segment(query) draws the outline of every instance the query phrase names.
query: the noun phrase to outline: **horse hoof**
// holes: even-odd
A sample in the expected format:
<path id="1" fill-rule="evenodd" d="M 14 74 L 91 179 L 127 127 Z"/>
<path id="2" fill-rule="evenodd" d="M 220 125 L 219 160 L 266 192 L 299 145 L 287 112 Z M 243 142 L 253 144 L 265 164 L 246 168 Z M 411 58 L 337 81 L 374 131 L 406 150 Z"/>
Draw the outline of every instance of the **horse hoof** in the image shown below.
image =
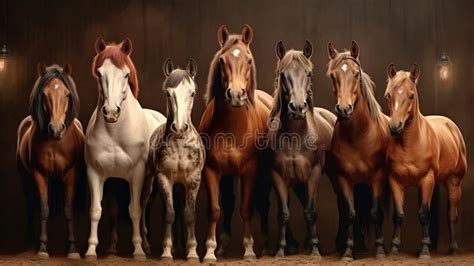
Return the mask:
<path id="1" fill-rule="evenodd" d="M 95 255 L 87 255 L 86 253 L 85 258 L 85 260 L 88 261 L 97 261 L 97 256 Z"/>
<path id="2" fill-rule="evenodd" d="M 346 262 L 352 262 L 354 260 L 352 256 L 343 256 L 342 258 L 341 256 L 341 261 Z"/>
<path id="3" fill-rule="evenodd" d="M 109 248 L 106 250 L 107 255 L 108 254 L 117 254 L 117 251 L 115 247 L 111 248 L 113 247 Z"/>
<path id="4" fill-rule="evenodd" d="M 37 254 L 38 258 L 43 259 L 49 259 L 49 255 L 48 253 L 43 251 L 39 251 Z"/>
<path id="5" fill-rule="evenodd" d="M 145 261 L 147 259 L 145 254 L 134 254 L 133 256 L 134 260 L 139 261 Z"/>
<path id="6" fill-rule="evenodd" d="M 392 247 L 391 252 L 390 250 L 390 255 L 393 256 L 398 256 L 399 254 L 399 249 L 396 247 Z"/>
<path id="7" fill-rule="evenodd" d="M 213 258 L 204 258 L 203 263 L 203 264 L 208 265 L 215 265 L 217 263 L 217 259 Z"/>
<path id="8" fill-rule="evenodd" d="M 322 257 L 319 252 L 315 253 L 316 252 L 313 252 L 309 255 L 311 256 L 311 260 L 316 261 L 318 261 L 322 259 Z"/>
<path id="9" fill-rule="evenodd" d="M 385 253 L 376 253 L 375 258 L 378 259 L 385 259 L 386 257 Z"/>
<path id="10" fill-rule="evenodd" d="M 220 257 L 222 257 L 226 255 L 226 253 L 224 249 L 223 248 L 219 248 L 216 252 L 216 255 Z"/>
<path id="11" fill-rule="evenodd" d="M 256 260 L 257 259 L 255 255 L 253 254 L 249 255 L 245 255 L 243 258 L 244 261 L 248 262 L 252 262 Z"/>
<path id="12" fill-rule="evenodd" d="M 78 252 L 70 252 L 72 253 L 68 253 L 67 258 L 73 260 L 80 260 L 81 258 Z"/>
<path id="13" fill-rule="evenodd" d="M 187 263 L 190 264 L 199 264 L 200 262 L 199 257 L 188 257 L 186 260 Z"/>
<path id="14" fill-rule="evenodd" d="M 261 253 L 261 256 L 270 256 L 271 253 L 268 251 L 268 248 L 264 248 Z"/>
<path id="15" fill-rule="evenodd" d="M 420 254 L 418 257 L 418 259 L 423 260 L 427 260 L 431 259 L 431 258 L 430 254 Z"/>
<path id="16" fill-rule="evenodd" d="M 284 257 L 285 255 L 284 249 L 280 248 L 279 248 L 275 255 L 275 257 Z"/>
<path id="17" fill-rule="evenodd" d="M 173 264 L 173 257 L 161 257 L 160 260 L 161 263 L 168 264 Z"/>

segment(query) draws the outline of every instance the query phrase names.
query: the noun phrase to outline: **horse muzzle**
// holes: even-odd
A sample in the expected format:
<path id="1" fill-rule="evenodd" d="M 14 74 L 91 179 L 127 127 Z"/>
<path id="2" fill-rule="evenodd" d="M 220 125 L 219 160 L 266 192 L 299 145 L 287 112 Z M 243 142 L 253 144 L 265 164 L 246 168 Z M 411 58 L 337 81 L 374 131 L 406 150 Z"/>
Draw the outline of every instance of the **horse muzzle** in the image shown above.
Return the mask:
<path id="1" fill-rule="evenodd" d="M 346 119 L 346 120 L 351 118 L 352 115 L 354 110 L 353 105 L 349 104 L 345 105 L 340 104 L 336 104 L 335 108 L 335 112 L 339 118 Z"/>
<path id="2" fill-rule="evenodd" d="M 180 127 L 177 126 L 177 123 L 172 123 L 170 127 L 171 132 L 177 137 L 175 138 L 183 138 L 185 134 L 189 129 L 190 128 L 188 124 L 186 123 L 182 124 L 184 125 Z"/>
<path id="3" fill-rule="evenodd" d="M 288 105 L 288 109 L 290 118 L 296 120 L 304 119 L 308 110 L 308 105 L 306 102 L 298 103 L 291 101 Z"/>
<path id="4" fill-rule="evenodd" d="M 239 90 L 237 89 L 232 89 L 228 88 L 225 93 L 225 95 L 226 103 L 230 105 L 232 107 L 236 107 L 236 108 L 244 106 L 246 102 L 248 99 L 248 95 L 244 88 Z"/>
<path id="5" fill-rule="evenodd" d="M 402 122 L 394 123 L 390 122 L 389 125 L 389 129 L 392 136 L 400 136 L 403 131 L 404 127 L 404 124 Z"/>
<path id="6" fill-rule="evenodd" d="M 120 107 L 118 106 L 115 108 L 109 108 L 105 105 L 101 108 L 101 112 L 104 117 L 106 122 L 110 123 L 114 123 L 117 122 L 120 115 Z"/>
<path id="7" fill-rule="evenodd" d="M 66 128 L 64 124 L 65 123 L 49 123 L 48 126 L 48 131 L 51 136 L 56 139 L 62 139 L 64 135 Z"/>

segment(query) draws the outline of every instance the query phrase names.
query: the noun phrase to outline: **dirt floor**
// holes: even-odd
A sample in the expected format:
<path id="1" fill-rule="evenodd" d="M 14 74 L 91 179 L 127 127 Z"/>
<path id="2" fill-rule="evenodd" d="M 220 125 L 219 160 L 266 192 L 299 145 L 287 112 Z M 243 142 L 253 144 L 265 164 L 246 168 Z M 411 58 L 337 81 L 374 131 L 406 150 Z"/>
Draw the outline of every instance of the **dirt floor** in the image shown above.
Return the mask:
<path id="1" fill-rule="evenodd" d="M 444 265 L 474 265 L 474 253 L 462 253 L 456 256 L 439 255 L 435 253 L 430 260 L 418 260 L 415 255 L 402 255 L 394 257 L 389 256 L 382 260 L 377 260 L 368 256 L 349 263 L 340 261 L 338 257 L 334 256 L 324 256 L 321 260 L 316 261 L 307 255 L 296 255 L 288 256 L 284 258 L 262 257 L 255 261 L 251 262 L 247 262 L 234 258 L 219 259 L 217 264 L 220 265 L 345 265 L 349 264 L 354 265 Z M 138 262 L 129 257 L 124 257 L 112 255 L 111 256 L 101 257 L 95 262 L 88 261 L 83 259 L 77 261 L 69 260 L 64 257 L 55 256 L 48 259 L 39 259 L 33 252 L 27 252 L 14 255 L 4 255 L 0 256 L 0 265 L 97 265 L 128 265 L 132 264 L 141 265 L 162 265 L 166 264 L 158 258 L 150 258 L 142 262 Z M 177 259 L 173 261 L 173 265 L 190 265 L 183 260 Z"/>

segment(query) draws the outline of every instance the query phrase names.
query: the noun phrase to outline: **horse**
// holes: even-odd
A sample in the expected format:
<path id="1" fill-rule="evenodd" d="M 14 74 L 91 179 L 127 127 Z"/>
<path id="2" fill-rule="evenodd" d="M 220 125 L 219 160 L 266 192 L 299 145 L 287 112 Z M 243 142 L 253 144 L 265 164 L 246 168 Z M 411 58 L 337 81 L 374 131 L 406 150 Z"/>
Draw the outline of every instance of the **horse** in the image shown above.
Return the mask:
<path id="1" fill-rule="evenodd" d="M 401 226 L 404 216 L 404 192 L 407 187 L 414 186 L 418 187 L 420 195 L 419 219 L 423 229 L 422 246 L 419 258 L 423 259 L 430 258 L 430 247 L 431 241 L 429 231 L 431 202 L 434 186 L 440 184 L 446 186 L 448 194 L 448 217 L 450 232 L 450 241 L 449 248 L 451 253 L 456 253 L 458 249 L 455 237 L 455 225 L 457 220 L 458 210 L 461 199 L 461 187 L 463 178 L 467 171 L 466 146 L 460 130 L 454 122 L 445 116 L 425 116 L 420 112 L 417 85 L 420 74 L 420 68 L 417 64 L 413 64 L 410 71 L 397 71 L 392 62 L 387 69 L 388 82 L 385 94 L 390 112 L 389 130 L 392 136 L 389 140 L 386 159 L 389 167 L 389 181 L 395 205 L 394 219 L 394 231 L 392 243 L 392 253 L 397 254 L 401 242 L 400 238 Z"/>
<path id="2" fill-rule="evenodd" d="M 334 92 L 337 99 L 335 110 L 338 118 L 335 126 L 331 149 L 337 165 L 337 179 L 346 204 L 347 237 L 345 250 L 342 255 L 342 260 L 353 260 L 354 234 L 354 225 L 356 214 L 353 189 L 356 184 L 369 184 L 371 188 L 372 204 L 370 212 L 371 218 L 376 226 L 376 257 L 380 258 L 385 257 L 383 233 L 382 229 L 384 216 L 383 205 L 383 194 L 387 176 L 387 169 L 385 159 L 386 150 L 389 137 L 388 128 L 388 118 L 382 113 L 381 108 L 374 96 L 374 89 L 375 85 L 368 75 L 362 70 L 359 58 L 359 45 L 353 40 L 350 51 L 338 52 L 330 42 L 328 46 L 329 61 L 327 75 L 332 79 Z"/>
<path id="3" fill-rule="evenodd" d="M 150 190 L 144 183 L 148 157 L 150 137 L 156 128 L 165 122 L 166 118 L 161 114 L 155 111 L 142 108 L 137 100 L 139 88 L 136 69 L 130 57 L 132 50 L 132 41 L 128 38 L 118 44 L 107 44 L 100 36 L 95 43 L 96 56 L 94 58 L 92 66 L 92 75 L 97 79 L 99 95 L 97 105 L 91 117 L 86 131 L 85 142 L 85 158 L 91 195 L 90 222 L 91 220 L 90 235 L 88 242 L 89 246 L 85 257 L 93 260 L 97 258 L 96 249 L 98 243 L 97 230 L 102 211 L 101 202 L 103 194 L 103 186 L 108 177 L 118 177 L 128 181 L 130 188 L 130 196 L 129 213 L 133 228 L 132 242 L 134 246 L 134 259 L 146 259 L 142 246 L 142 240 L 140 222 L 141 222 L 143 199 L 141 199 L 142 188 Z M 148 192 L 144 192 L 144 196 L 148 197 Z"/>
<path id="4" fill-rule="evenodd" d="M 38 193 L 40 201 L 40 243 L 37 255 L 41 258 L 48 258 L 47 244 L 48 240 L 47 223 L 50 212 L 50 205 L 54 198 L 54 194 L 60 191 L 53 191 L 52 183 L 58 181 L 62 182 L 64 189 L 64 214 L 67 222 L 68 236 L 68 259 L 81 259 L 76 249 L 73 220 L 74 212 L 73 202 L 77 196 L 76 192 L 84 171 L 84 159 L 83 155 L 84 137 L 82 125 L 76 117 L 79 110 L 79 98 L 74 81 L 71 76 L 72 67 L 66 63 L 63 68 L 55 64 L 48 67 L 43 63 L 38 63 L 38 77 L 30 96 L 30 115 L 23 119 L 18 128 L 17 141 L 17 161 L 19 170 L 26 182 L 33 181 L 36 185 L 35 191 L 26 191 L 29 204 L 32 195 Z M 33 217 L 28 216 L 30 224 Z M 29 213 L 32 206 L 27 206 Z"/>
<path id="5" fill-rule="evenodd" d="M 220 190 L 220 182 L 236 175 L 240 177 L 241 193 L 240 215 L 243 221 L 244 227 L 243 245 L 245 250 L 244 259 L 252 260 L 256 258 L 253 248 L 254 241 L 251 230 L 251 217 L 252 199 L 262 153 L 258 146 L 259 141 L 265 138 L 270 107 L 272 100 L 271 96 L 264 92 L 256 89 L 256 65 L 249 47 L 253 37 L 253 30 L 248 24 L 244 26 L 241 34 L 230 34 L 224 24 L 218 30 L 218 38 L 221 48 L 214 56 L 210 66 L 205 98 L 206 106 L 198 129 L 202 136 L 206 147 L 206 159 L 203 171 L 203 178 L 208 192 L 209 214 L 208 236 L 206 243 L 207 251 L 203 261 L 212 263 L 216 261 L 215 250 L 217 246 L 216 237 L 216 227 L 220 214 L 219 198 Z M 232 211 L 233 205 L 228 208 L 224 207 L 224 231 L 221 236 L 222 242 L 220 247 L 226 247 L 230 238 L 230 222 L 231 212 L 226 214 L 226 211 Z M 227 195 L 223 195 L 224 200 Z"/>
<path id="6" fill-rule="evenodd" d="M 269 120 L 268 141 L 268 147 L 271 154 L 271 159 L 270 167 L 274 186 L 277 193 L 279 202 L 278 217 L 280 228 L 280 239 L 276 256 L 284 256 L 286 245 L 286 228 L 289 222 L 290 211 L 288 205 L 288 187 L 293 187 L 304 208 L 304 218 L 307 224 L 307 231 L 306 246 L 310 248 L 310 254 L 314 257 L 321 257 L 318 246 L 319 242 L 316 231 L 316 216 L 315 201 L 320 180 L 325 164 L 327 150 L 331 145 L 336 116 L 330 112 L 322 108 L 313 107 L 312 77 L 313 65 L 311 59 L 313 48 L 311 42 L 306 40 L 302 51 L 291 50 L 287 52 L 281 40 L 276 44 L 276 53 L 278 60 L 276 71 L 277 76 L 275 84 L 274 101 Z"/>
<path id="7" fill-rule="evenodd" d="M 161 258 L 167 260 L 173 260 L 172 252 L 173 244 L 171 234 L 175 216 L 175 211 L 173 201 L 173 185 L 183 183 L 185 192 L 185 205 L 184 214 L 187 231 L 187 261 L 200 262 L 196 251 L 197 243 L 195 235 L 195 226 L 196 212 L 195 208 L 197 195 L 200 187 L 201 175 L 205 158 L 205 149 L 201 137 L 191 122 L 191 115 L 196 88 L 195 77 L 197 70 L 196 62 L 192 59 L 188 62 L 186 70 L 175 68 L 170 58 L 164 64 L 163 68 L 166 79 L 162 85 L 167 97 L 167 121 L 155 130 L 150 139 L 150 156 L 149 161 L 151 170 L 160 187 L 163 194 L 166 208 L 165 218 L 166 222 L 165 235 L 163 242 L 163 252 Z"/>

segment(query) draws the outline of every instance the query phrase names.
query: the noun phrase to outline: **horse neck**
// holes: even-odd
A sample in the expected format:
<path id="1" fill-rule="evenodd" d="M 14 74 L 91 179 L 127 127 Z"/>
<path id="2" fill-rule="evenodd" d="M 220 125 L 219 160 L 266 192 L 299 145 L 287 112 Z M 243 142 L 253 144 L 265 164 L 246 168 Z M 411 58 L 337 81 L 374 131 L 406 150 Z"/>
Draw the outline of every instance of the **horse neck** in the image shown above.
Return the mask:
<path id="1" fill-rule="evenodd" d="M 422 129 L 427 127 L 424 126 L 427 122 L 423 115 L 421 113 L 418 106 L 418 100 L 416 100 L 414 107 L 413 114 L 411 118 L 407 124 L 406 124 L 404 129 L 399 138 L 400 141 L 403 146 L 408 146 L 412 147 L 417 145 L 421 143 L 420 141 L 422 133 Z"/>

